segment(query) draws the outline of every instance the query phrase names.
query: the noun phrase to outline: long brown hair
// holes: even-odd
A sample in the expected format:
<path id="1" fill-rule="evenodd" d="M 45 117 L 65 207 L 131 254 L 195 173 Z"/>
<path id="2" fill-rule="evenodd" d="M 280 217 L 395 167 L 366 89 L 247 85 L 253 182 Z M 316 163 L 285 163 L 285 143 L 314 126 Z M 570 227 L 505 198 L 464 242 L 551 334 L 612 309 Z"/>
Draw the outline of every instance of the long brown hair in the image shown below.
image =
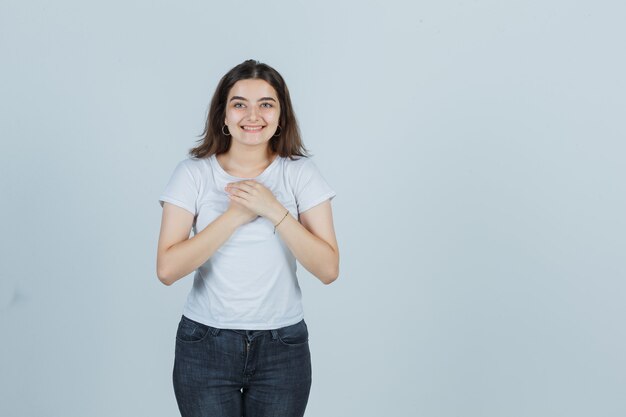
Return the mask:
<path id="1" fill-rule="evenodd" d="M 302 156 L 309 156 L 308 151 L 304 146 L 291 101 L 289 91 L 283 78 L 277 71 L 268 65 L 255 60 L 249 59 L 231 69 L 221 79 L 212 98 L 204 131 L 198 141 L 200 145 L 189 150 L 189 155 L 196 158 L 203 158 L 215 154 L 219 155 L 228 151 L 231 143 L 231 137 L 225 135 L 222 131 L 228 93 L 234 84 L 239 80 L 252 79 L 261 79 L 269 83 L 275 90 L 279 98 L 280 110 L 279 124 L 280 128 L 279 135 L 271 138 L 269 144 L 271 151 L 283 157 Z"/>

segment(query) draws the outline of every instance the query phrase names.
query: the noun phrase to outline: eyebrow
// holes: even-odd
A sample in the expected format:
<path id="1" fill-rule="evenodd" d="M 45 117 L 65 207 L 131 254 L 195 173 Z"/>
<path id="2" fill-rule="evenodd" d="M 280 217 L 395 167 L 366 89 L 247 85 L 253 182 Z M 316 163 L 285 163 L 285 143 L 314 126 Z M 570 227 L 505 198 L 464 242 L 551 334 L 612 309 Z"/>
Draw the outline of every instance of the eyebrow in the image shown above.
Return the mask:
<path id="1" fill-rule="evenodd" d="M 234 96 L 228 101 L 237 100 L 249 101 L 245 98 L 240 96 Z M 272 101 L 276 102 L 276 100 L 274 98 L 270 97 L 263 97 L 258 100 L 259 101 Z"/>

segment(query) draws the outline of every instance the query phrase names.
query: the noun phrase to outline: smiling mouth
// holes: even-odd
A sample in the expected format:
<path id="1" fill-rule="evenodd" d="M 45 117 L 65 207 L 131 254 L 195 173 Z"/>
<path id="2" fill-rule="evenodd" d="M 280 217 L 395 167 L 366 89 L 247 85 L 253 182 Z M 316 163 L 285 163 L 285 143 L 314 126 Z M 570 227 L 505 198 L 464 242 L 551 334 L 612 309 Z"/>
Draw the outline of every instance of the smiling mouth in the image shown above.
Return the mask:
<path id="1" fill-rule="evenodd" d="M 264 127 L 265 126 L 244 126 L 241 128 L 245 131 L 250 132 L 257 132 L 261 131 Z"/>

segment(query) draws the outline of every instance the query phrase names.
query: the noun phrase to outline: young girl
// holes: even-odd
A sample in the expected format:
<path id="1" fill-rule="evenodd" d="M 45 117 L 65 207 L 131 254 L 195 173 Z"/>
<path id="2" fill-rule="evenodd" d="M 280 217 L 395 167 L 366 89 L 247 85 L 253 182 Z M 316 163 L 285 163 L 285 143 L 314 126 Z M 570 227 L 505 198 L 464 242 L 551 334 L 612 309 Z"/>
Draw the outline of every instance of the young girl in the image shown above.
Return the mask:
<path id="1" fill-rule="evenodd" d="M 182 416 L 254 417 L 259 416 L 303 416 L 311 387 L 311 360 L 296 269 L 296 260 L 326 285 L 338 277 L 339 253 L 333 224 L 331 201 L 335 194 L 307 153 L 301 138 L 286 84 L 280 74 L 269 66 L 254 60 L 248 60 L 232 68 L 220 81 L 212 99 L 201 145 L 190 150 L 190 156 L 177 165 L 159 201 L 163 211 L 157 254 L 157 276 L 167 286 L 194 271 L 194 281 L 177 328 L 173 380 L 176 398 Z"/>

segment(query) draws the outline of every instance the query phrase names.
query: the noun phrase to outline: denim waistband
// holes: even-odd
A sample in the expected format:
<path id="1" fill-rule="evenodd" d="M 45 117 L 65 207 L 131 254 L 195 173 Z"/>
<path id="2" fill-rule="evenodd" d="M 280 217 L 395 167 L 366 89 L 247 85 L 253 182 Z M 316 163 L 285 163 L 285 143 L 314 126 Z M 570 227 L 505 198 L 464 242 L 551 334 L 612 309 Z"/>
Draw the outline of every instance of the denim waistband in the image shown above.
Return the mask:
<path id="1" fill-rule="evenodd" d="M 231 332 L 239 334 L 245 337 L 250 341 L 255 338 L 260 336 L 267 335 L 271 335 L 271 338 L 275 340 L 278 338 L 278 329 L 262 330 L 256 330 L 234 329 L 225 329 L 209 326 L 205 324 L 201 323 L 189 318 L 183 314 L 182 318 L 191 322 L 196 323 L 196 325 L 204 326 L 208 327 L 210 331 L 213 336 L 217 336 L 221 331 Z"/>
<path id="2" fill-rule="evenodd" d="M 251 330 L 229 329 L 222 329 L 222 331 L 226 330 L 227 331 L 231 331 L 240 334 L 244 336 L 249 340 L 251 340 L 257 337 L 264 335 L 271 335 L 272 339 L 277 339 L 277 330 Z"/>

